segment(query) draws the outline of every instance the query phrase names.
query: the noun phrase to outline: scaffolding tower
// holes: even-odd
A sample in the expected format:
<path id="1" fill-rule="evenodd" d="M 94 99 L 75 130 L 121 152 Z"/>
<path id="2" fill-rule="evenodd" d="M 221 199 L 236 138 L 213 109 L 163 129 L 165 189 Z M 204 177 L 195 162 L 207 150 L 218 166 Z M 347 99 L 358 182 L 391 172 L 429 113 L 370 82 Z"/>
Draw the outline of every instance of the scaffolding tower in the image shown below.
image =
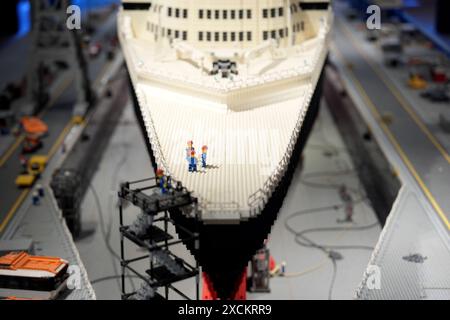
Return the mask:
<path id="1" fill-rule="evenodd" d="M 32 41 L 26 77 L 26 88 L 25 101 L 22 111 L 25 115 L 35 115 L 49 102 L 49 95 L 47 89 L 54 79 L 53 73 L 60 72 L 60 69 L 66 70 L 68 76 L 74 76 L 77 97 L 77 101 L 74 110 L 74 115 L 84 116 L 91 101 L 92 97 L 86 62 L 82 48 L 78 29 L 70 30 L 67 25 L 68 15 L 68 9 L 71 4 L 71 0 L 32 0 L 31 5 L 32 33 L 31 32 Z"/>
<path id="2" fill-rule="evenodd" d="M 182 208 L 189 209 L 196 217 L 198 222 L 197 199 L 178 182 L 174 181 L 169 177 L 162 177 L 123 183 L 120 188 L 119 195 L 120 232 L 121 267 L 121 281 L 122 299 L 145 300 L 160 300 L 169 299 L 169 293 L 171 289 L 185 299 L 191 300 L 188 296 L 173 286 L 174 283 L 191 278 L 195 278 L 196 290 L 196 300 L 199 300 L 199 265 L 197 261 L 194 267 L 173 253 L 170 248 L 177 244 L 194 242 L 197 251 L 199 244 L 198 226 L 193 230 L 188 230 L 171 219 L 168 210 Z M 149 253 L 137 258 L 129 259 L 125 258 L 125 238 L 141 248 L 146 248 Z M 132 225 L 124 225 L 124 215 L 123 208 L 125 203 L 132 204 L 142 210 Z M 142 286 L 136 291 L 128 292 L 126 287 L 127 269 L 143 281 Z M 135 269 L 132 263 L 148 259 L 150 268 L 143 273 Z M 178 239 L 174 239 L 168 232 L 169 223 L 182 231 Z M 166 179 L 167 187 L 162 191 L 160 187 L 160 179 Z M 163 223 L 163 229 L 156 226 L 157 221 Z M 158 289 L 164 289 L 164 296 L 158 293 Z M 136 187 L 143 184 L 143 187 Z"/>

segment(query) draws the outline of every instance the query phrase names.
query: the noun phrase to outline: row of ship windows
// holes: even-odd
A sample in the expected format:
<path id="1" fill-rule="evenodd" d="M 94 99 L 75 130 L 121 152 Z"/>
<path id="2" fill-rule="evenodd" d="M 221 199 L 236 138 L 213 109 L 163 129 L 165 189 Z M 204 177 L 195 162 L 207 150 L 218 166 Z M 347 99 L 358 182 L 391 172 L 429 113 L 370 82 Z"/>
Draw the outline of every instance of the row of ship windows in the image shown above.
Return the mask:
<path id="1" fill-rule="evenodd" d="M 199 19 L 212 19 L 214 14 L 214 19 L 221 19 L 219 18 L 228 19 L 229 16 L 231 20 L 232 19 L 236 19 L 237 17 L 240 19 L 244 19 L 245 16 L 248 20 L 252 18 L 252 12 L 250 9 L 244 10 L 243 9 L 239 10 L 209 10 L 211 9 L 206 10 L 200 9 L 199 12 Z M 184 9 L 174 8 L 168 7 L 167 13 L 169 17 L 181 18 L 188 18 L 188 10 Z"/>
<path id="2" fill-rule="evenodd" d="M 297 32 L 304 31 L 305 29 L 304 21 L 302 21 L 293 25 L 293 32 Z"/>
<path id="3" fill-rule="evenodd" d="M 181 39 L 186 41 L 188 37 L 188 35 L 187 31 L 173 30 L 169 28 L 161 28 L 161 34 L 162 36 L 173 37 L 177 39 L 181 38 Z M 157 34 L 159 31 L 159 27 L 156 25 L 149 23 L 147 23 L 147 29 L 151 32 L 153 32 Z"/>
<path id="4" fill-rule="evenodd" d="M 278 7 L 280 8 L 271 8 L 270 10 L 268 9 L 263 9 L 263 18 L 269 18 L 269 12 L 271 18 L 282 17 L 284 16 L 284 8 L 282 7 Z"/>
<path id="5" fill-rule="evenodd" d="M 208 31 L 206 32 L 200 31 L 198 34 L 198 41 L 209 41 L 207 42 L 213 41 L 217 42 L 221 41 L 225 42 L 230 41 L 232 42 L 237 41 L 252 41 L 252 31 L 242 32 L 244 31 L 236 32 L 212 32 Z M 262 35 L 264 40 L 268 40 L 270 36 L 270 38 L 275 39 L 280 38 L 284 38 L 288 36 L 288 28 L 283 29 L 273 30 L 267 31 L 263 31 Z M 188 39 L 188 35 L 187 31 L 183 31 L 161 28 L 161 35 L 170 37 L 172 36 L 177 39 L 181 39 L 186 41 Z M 158 31 L 158 27 L 151 24 L 149 31 L 157 33 Z M 304 28 L 303 22 L 297 25 L 297 28 Z M 294 32 L 296 28 L 294 25 Z"/>
<path id="6" fill-rule="evenodd" d="M 226 42 L 230 40 L 231 42 L 238 41 L 252 41 L 252 31 L 242 32 L 221 32 L 223 33 L 217 32 L 206 32 L 200 31 L 198 34 L 198 39 L 200 42 L 205 41 L 210 41 L 215 40 L 213 41 L 217 42 L 221 41 Z M 266 31 L 263 31 L 262 36 L 263 34 L 263 40 L 268 40 L 270 36 L 270 38 L 274 39 L 288 37 L 288 28 L 283 29 Z"/>
<path id="7" fill-rule="evenodd" d="M 187 9 L 183 9 L 168 7 L 168 9 L 167 13 L 169 17 L 173 17 L 180 18 L 181 16 L 184 18 L 188 18 L 188 11 Z"/>
<path id="8" fill-rule="evenodd" d="M 248 19 L 252 18 L 252 9 L 228 10 L 223 10 L 199 9 L 198 14 L 198 19 L 212 19 L 214 14 L 214 19 L 244 19 L 244 17 Z M 325 9 L 328 7 L 328 3 L 325 2 L 321 3 L 310 3 L 312 4 L 298 2 L 298 4 L 295 3 L 290 6 L 290 11 L 294 13 L 300 12 L 303 5 L 307 10 L 309 4 L 310 8 L 309 9 Z M 262 10 L 262 18 L 269 18 L 284 17 L 284 7 L 279 7 L 277 8 L 266 8 Z M 188 9 L 184 9 L 168 7 L 167 14 L 170 17 L 181 18 L 188 18 Z"/>
<path id="9" fill-rule="evenodd" d="M 200 9 L 198 12 L 198 19 L 214 19 L 229 19 L 252 19 L 252 10 L 248 9 L 232 10 L 222 10 Z M 264 9 L 263 8 L 262 13 L 263 18 L 269 18 L 284 17 L 284 10 L 283 6 L 278 8 Z M 183 9 L 168 7 L 167 13 L 169 17 L 181 18 L 188 18 L 188 9 Z"/>
<path id="10" fill-rule="evenodd" d="M 244 17 L 248 19 L 252 19 L 252 11 L 249 9 L 243 10 L 245 9 L 235 10 L 211 10 L 209 9 L 205 10 L 201 9 L 198 11 L 198 15 L 199 19 L 212 19 L 213 15 L 213 11 L 214 13 L 214 19 L 221 19 L 221 18 L 225 20 L 229 18 L 233 20 L 238 18 L 242 20 Z"/>
<path id="11" fill-rule="evenodd" d="M 274 39 L 287 37 L 289 32 L 288 33 L 288 28 L 284 28 L 286 29 L 273 30 L 269 31 L 263 31 L 263 40 L 268 40 L 270 35 L 270 38 Z"/>
<path id="12" fill-rule="evenodd" d="M 251 31 L 243 32 L 244 31 L 238 32 L 221 32 L 223 33 L 217 32 L 204 32 L 200 31 L 198 34 L 198 41 L 202 42 L 203 41 L 212 41 L 212 40 L 214 36 L 214 41 L 217 42 L 221 41 L 226 42 L 230 40 L 232 42 L 239 40 L 240 41 L 244 41 L 244 39 L 247 41 L 252 41 L 252 33 Z"/>

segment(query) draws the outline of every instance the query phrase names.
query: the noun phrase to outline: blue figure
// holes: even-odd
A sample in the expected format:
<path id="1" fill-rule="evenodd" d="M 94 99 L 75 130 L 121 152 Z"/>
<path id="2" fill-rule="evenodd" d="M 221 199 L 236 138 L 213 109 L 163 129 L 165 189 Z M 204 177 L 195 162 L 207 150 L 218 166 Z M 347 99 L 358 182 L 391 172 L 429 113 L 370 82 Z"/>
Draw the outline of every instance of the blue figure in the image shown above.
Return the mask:
<path id="1" fill-rule="evenodd" d="M 165 177 L 162 177 L 160 180 L 160 186 L 161 192 L 162 194 L 166 194 L 167 192 L 167 186 Z"/>
<path id="2" fill-rule="evenodd" d="M 197 172 L 197 160 L 195 156 L 195 151 L 191 151 L 191 155 L 189 165 L 189 172 Z"/>
<path id="3" fill-rule="evenodd" d="M 201 161 L 202 159 L 202 168 L 206 168 L 207 166 L 206 160 L 207 156 L 207 152 L 208 148 L 205 144 L 202 148 Z"/>
<path id="4" fill-rule="evenodd" d="M 187 142 L 186 155 L 186 160 L 189 164 L 190 160 L 190 155 L 191 153 L 194 149 L 193 145 L 193 141 L 189 141 Z"/>
<path id="5" fill-rule="evenodd" d="M 40 197 L 44 197 L 45 193 L 44 188 L 42 185 L 43 184 L 38 184 L 36 187 L 38 193 Z"/>
<path id="6" fill-rule="evenodd" d="M 33 205 L 38 205 L 40 204 L 40 200 L 39 193 L 36 191 L 35 190 L 32 194 L 32 201 Z"/>
<path id="7" fill-rule="evenodd" d="M 157 169 L 156 174 L 160 189 L 162 194 L 168 193 L 167 192 L 167 186 L 165 182 L 166 178 L 165 180 L 164 171 L 161 169 Z"/>

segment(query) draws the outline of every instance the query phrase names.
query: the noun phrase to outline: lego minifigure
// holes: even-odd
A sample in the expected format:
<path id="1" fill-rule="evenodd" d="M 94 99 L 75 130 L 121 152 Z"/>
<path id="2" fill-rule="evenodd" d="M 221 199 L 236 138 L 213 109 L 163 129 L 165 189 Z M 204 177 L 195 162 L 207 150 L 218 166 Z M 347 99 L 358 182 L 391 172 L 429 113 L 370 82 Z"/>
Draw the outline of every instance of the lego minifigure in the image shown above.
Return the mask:
<path id="1" fill-rule="evenodd" d="M 286 262 L 283 261 L 281 264 L 281 275 L 284 276 L 285 276 L 286 272 Z"/>
<path id="2" fill-rule="evenodd" d="M 194 152 L 193 141 L 191 140 L 187 142 L 186 155 L 186 160 L 189 164 L 191 156 L 192 155 L 190 155 L 193 150 Z"/>
<path id="3" fill-rule="evenodd" d="M 40 199 L 38 191 L 34 191 L 32 194 L 32 201 L 33 205 L 39 205 L 40 203 Z"/>
<path id="4" fill-rule="evenodd" d="M 197 158 L 195 156 L 195 152 L 196 151 L 192 150 L 190 155 L 189 168 L 189 172 L 197 172 Z"/>
<path id="5" fill-rule="evenodd" d="M 27 168 L 28 162 L 26 158 L 23 154 L 20 154 L 19 158 L 22 169 L 22 170 L 24 173 L 27 172 Z"/>
<path id="6" fill-rule="evenodd" d="M 157 169 L 156 174 L 157 179 L 157 183 L 158 183 L 162 194 L 165 194 L 167 191 L 167 185 L 165 181 L 166 180 L 164 175 L 164 171 L 161 169 Z"/>
<path id="7" fill-rule="evenodd" d="M 205 144 L 202 148 L 201 160 L 202 162 L 202 168 L 204 168 L 204 170 L 207 166 L 206 160 L 207 156 L 207 152 L 208 148 Z"/>
<path id="8" fill-rule="evenodd" d="M 44 197 L 44 189 L 43 185 L 39 183 L 39 184 L 36 185 L 36 189 L 39 195 L 39 197 Z"/>

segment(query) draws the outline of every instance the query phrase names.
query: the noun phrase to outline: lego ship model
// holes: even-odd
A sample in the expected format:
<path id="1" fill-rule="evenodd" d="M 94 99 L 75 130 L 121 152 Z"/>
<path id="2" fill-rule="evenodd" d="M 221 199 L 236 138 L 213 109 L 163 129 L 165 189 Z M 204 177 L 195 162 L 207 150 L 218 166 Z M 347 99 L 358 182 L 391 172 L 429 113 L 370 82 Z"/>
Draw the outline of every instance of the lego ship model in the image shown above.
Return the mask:
<path id="1" fill-rule="evenodd" d="M 233 299 L 243 272 L 253 254 L 262 247 L 269 234 L 290 184 L 294 172 L 318 111 L 321 93 L 322 72 L 327 58 L 330 26 L 333 18 L 330 1 L 254 0 L 191 0 L 124 0 L 118 16 L 118 30 L 133 89 L 136 113 L 144 133 L 154 169 L 161 169 L 193 193 L 198 200 L 201 220 L 199 249 L 190 244 L 186 244 L 200 264 L 219 299 Z M 186 142 L 192 140 L 198 156 L 203 145 L 208 145 L 206 165 L 200 160 L 197 171 L 189 170 L 189 157 L 186 153 Z M 171 217 L 181 225 L 188 227 L 195 223 L 192 213 L 187 210 L 171 210 Z"/>

